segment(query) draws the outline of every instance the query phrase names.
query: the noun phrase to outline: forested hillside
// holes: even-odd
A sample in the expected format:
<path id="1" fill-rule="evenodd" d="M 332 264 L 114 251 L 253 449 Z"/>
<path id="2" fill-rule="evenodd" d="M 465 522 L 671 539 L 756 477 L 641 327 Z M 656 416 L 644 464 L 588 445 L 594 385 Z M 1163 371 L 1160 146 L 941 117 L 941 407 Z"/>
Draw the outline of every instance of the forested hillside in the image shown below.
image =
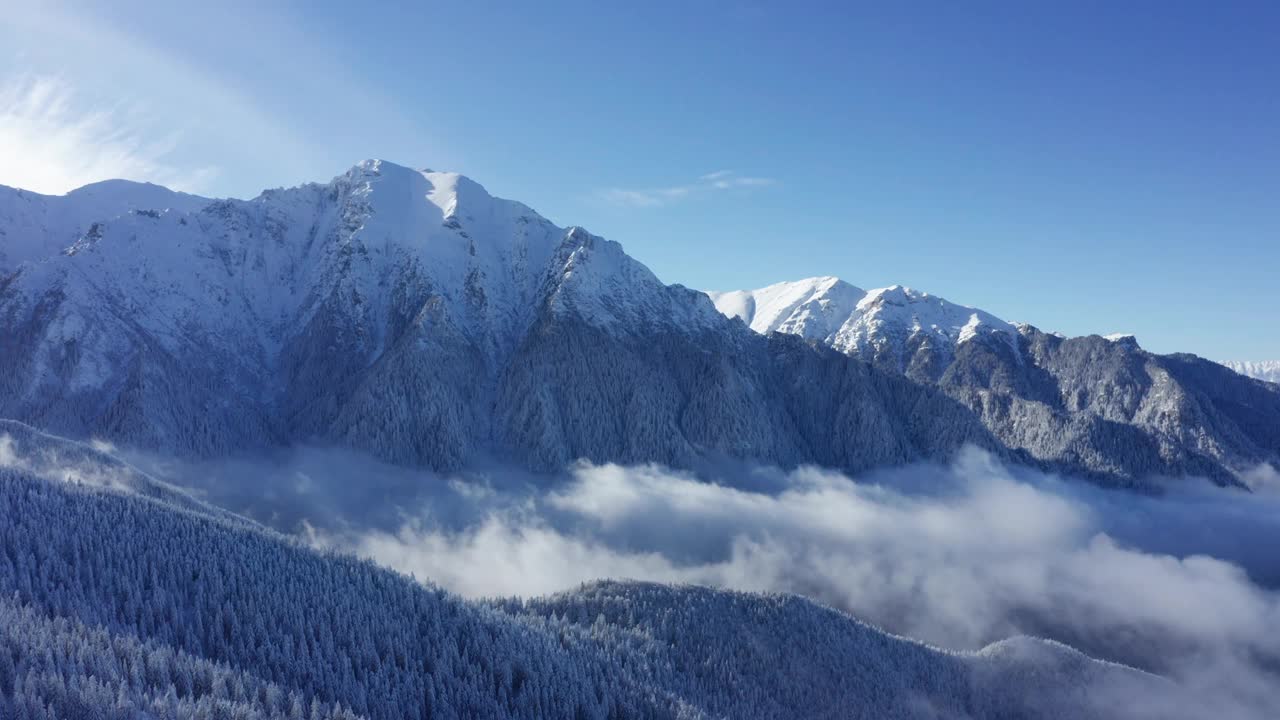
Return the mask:
<path id="1" fill-rule="evenodd" d="M 351 557 L 316 552 L 249 524 L 102 485 L 37 477 L 11 463 L 0 475 L 0 708 L 16 718 L 126 717 L 259 718 L 325 717 L 412 718 L 516 717 L 571 718 L 828 717 L 1073 717 L 1100 701 L 1106 684 L 1164 682 L 1126 668 L 1088 660 L 1067 649 L 1037 641 L 1034 666 L 998 653 L 949 653 L 890 635 L 799 598 L 627 583 L 603 583 L 542 600 L 475 603 Z"/>

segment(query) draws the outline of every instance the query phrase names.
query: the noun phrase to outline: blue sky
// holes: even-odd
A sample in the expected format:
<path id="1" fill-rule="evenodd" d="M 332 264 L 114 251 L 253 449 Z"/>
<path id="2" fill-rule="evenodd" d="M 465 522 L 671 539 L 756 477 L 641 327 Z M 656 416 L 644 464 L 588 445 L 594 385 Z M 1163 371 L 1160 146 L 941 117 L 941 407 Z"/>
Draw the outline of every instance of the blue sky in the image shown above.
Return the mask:
<path id="1" fill-rule="evenodd" d="M 866 288 L 901 283 L 1066 334 L 1133 332 L 1149 350 L 1193 352 L 1218 359 L 1280 359 L 1280 5 L 1267 2 L 1094 2 L 686 3 L 423 3 L 415 10 L 347 2 L 254 5 L 153 3 L 6 3 L 0 35 L 0 182 L 53 193 L 112 175 L 155 181 L 210 195 L 252 196 L 264 187 L 328 179 L 366 156 L 467 173 L 497 195 L 521 199 L 560 224 L 578 224 L 621 242 L 666 281 L 712 289 L 743 288 L 814 275 L 837 275 Z"/>

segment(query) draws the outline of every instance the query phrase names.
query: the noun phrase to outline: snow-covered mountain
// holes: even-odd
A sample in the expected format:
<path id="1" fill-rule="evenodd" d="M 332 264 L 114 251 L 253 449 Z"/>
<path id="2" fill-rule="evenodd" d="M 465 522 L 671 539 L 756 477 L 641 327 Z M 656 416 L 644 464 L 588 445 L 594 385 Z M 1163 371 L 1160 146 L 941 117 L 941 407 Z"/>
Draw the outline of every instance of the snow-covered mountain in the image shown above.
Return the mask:
<path id="1" fill-rule="evenodd" d="M 492 198 L 477 184 L 457 174 L 414 171 L 379 161 L 368 161 L 328 184 L 267 192 L 253 201 L 202 201 L 203 214 L 171 209 L 118 211 L 126 205 L 141 205 L 143 198 L 122 193 L 103 204 L 97 196 L 80 211 L 64 215 L 58 231 L 39 233 L 19 224 L 13 234 L 21 238 L 47 238 L 46 247 L 61 243 L 61 232 L 72 225 L 87 228 L 61 252 L 72 258 L 36 263 L 18 276 L 21 289 L 42 292 L 55 286 L 77 305 L 49 339 L 61 343 L 79 339 L 87 329 L 103 341 L 78 344 L 82 350 L 103 350 L 77 362 L 70 380 L 72 388 L 92 384 L 109 363 L 108 355 L 127 351 L 89 323 L 92 304 L 105 296 L 135 328 L 157 339 L 168 352 L 179 352 L 190 342 L 236 339 L 226 362 L 245 365 L 244 374 L 253 374 L 261 359 L 281 354 L 296 329 L 317 321 L 345 324 L 352 334 L 341 338 L 348 352 L 382 354 L 401 325 L 425 308 L 406 306 L 412 296 L 431 295 L 432 311 L 448 319 L 449 331 L 465 336 L 488 355 L 507 353 L 530 326 L 542 299 L 561 311 L 571 306 L 590 322 L 603 326 L 632 320 L 626 316 L 666 288 L 613 244 L 595 241 L 580 230 L 558 229 L 522 204 Z M 688 325 L 695 315 L 671 307 L 670 321 Z M 149 191 L 155 186 L 131 186 L 120 189 Z M 82 219 L 97 215 L 105 221 L 90 223 Z M 76 191 L 57 201 L 79 197 Z M 617 302 L 604 301 L 614 291 Z"/>
<path id="2" fill-rule="evenodd" d="M 170 209 L 193 213 L 208 203 L 208 199 L 173 191 L 157 185 L 119 180 L 109 180 L 88 185 L 61 196 L 52 196 L 0 186 L 0 276 L 11 272 L 22 262 L 39 260 L 58 253 L 92 230 L 93 223 L 108 220 L 133 211 L 155 212 Z"/>
<path id="3" fill-rule="evenodd" d="M 1280 361 L 1225 361 L 1221 364 L 1243 375 L 1265 381 L 1280 384 Z"/>
<path id="4" fill-rule="evenodd" d="M 819 277 L 793 282 L 783 282 L 753 291 L 707 292 L 717 307 L 724 315 L 742 319 L 752 330 L 764 334 L 775 332 L 791 334 L 911 375 L 935 379 L 949 365 L 959 344 L 981 337 L 993 339 L 1017 350 L 1018 327 L 986 312 L 957 304 L 901 285 L 866 291 L 834 277 Z"/>
<path id="5" fill-rule="evenodd" d="M 1219 481 L 1280 454 L 1280 395 L 1214 365 L 1152 356 L 1131 343 L 1059 338 L 903 287 L 866 292 L 829 278 L 744 293 L 707 294 L 663 283 L 619 246 L 576 227 L 560 228 L 519 202 L 495 198 L 466 177 L 370 160 L 325 183 L 266 191 L 253 200 L 204 200 L 141 184 L 108 182 L 53 198 L 0 187 L 0 229 L 12 269 L 0 269 L 0 415 L 74 437 L 97 436 L 180 454 L 223 455 L 307 441 L 345 445 L 394 461 L 449 470 L 491 455 L 537 469 L 557 469 L 577 458 L 687 466 L 718 455 L 786 465 L 813 463 L 850 470 L 949 456 L 967 442 L 1028 462 L 1128 483 L 1153 475 L 1206 474 Z"/>
<path id="6" fill-rule="evenodd" d="M 1009 323 L 984 311 L 901 286 L 865 291 L 831 276 L 776 284 L 757 290 L 707 293 L 725 316 L 740 319 L 756 333 L 794 335 L 872 364 L 878 369 L 939 388 L 973 411 L 1002 443 L 1047 463 L 1067 461 L 1097 474 L 1127 477 L 1186 473 L 1205 474 L 1221 482 L 1233 482 L 1233 472 L 1280 457 L 1280 392 L 1245 382 L 1211 363 L 1189 355 L 1159 356 L 1145 352 L 1131 334 L 1069 338 L 1043 332 L 1030 325 Z M 1260 423 L 1253 407 L 1269 420 Z"/>
<path id="7" fill-rule="evenodd" d="M 707 454 L 861 467 L 946 454 L 967 442 L 996 447 L 977 422 L 956 413 L 941 395 L 905 382 L 885 384 L 847 363 L 779 352 L 719 314 L 702 293 L 664 284 L 618 246 L 578 228 L 558 228 L 522 204 L 495 198 L 464 177 L 369 160 L 327 183 L 266 192 L 252 201 L 219 200 L 197 210 L 132 211 L 94 224 L 62 253 L 22 265 L 0 288 L 0 339 L 9 350 L 0 359 L 0 414 L 78 437 L 93 434 L 168 451 L 212 455 L 306 440 L 341 443 L 399 462 L 458 468 L 482 454 L 497 454 L 536 468 L 557 468 L 578 457 L 686 465 Z M 823 394 L 796 395 L 781 388 L 805 372 L 844 375 L 856 391 L 834 401 Z M 927 423 L 907 417 L 916 405 L 936 406 Z"/>

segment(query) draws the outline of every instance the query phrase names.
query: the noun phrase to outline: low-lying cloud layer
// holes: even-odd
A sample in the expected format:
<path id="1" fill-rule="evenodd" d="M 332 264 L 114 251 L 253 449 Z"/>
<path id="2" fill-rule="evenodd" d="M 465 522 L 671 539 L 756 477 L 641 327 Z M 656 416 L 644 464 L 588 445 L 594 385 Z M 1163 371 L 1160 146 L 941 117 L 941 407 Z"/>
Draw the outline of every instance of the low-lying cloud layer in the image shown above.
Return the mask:
<path id="1" fill-rule="evenodd" d="M 1274 492 L 1274 478 L 1259 474 L 1253 495 L 1189 481 L 1160 497 L 1138 496 L 1005 466 L 979 450 L 964 452 L 951 467 L 919 466 L 875 474 L 856 481 L 836 472 L 806 468 L 787 473 L 763 468 L 728 470 L 714 482 L 655 466 L 577 465 L 564 478 L 550 479 L 500 472 L 453 480 L 392 468 L 340 452 L 312 450 L 284 456 L 266 470 L 247 464 L 232 471 L 187 473 L 212 501 L 308 537 L 316 545 L 345 549 L 468 596 L 548 594 L 605 576 L 805 594 L 899 633 L 953 649 L 974 649 L 1018 633 L 1052 637 L 1094 654 L 1168 675 L 1239 709 L 1243 718 L 1259 708 L 1280 707 L 1280 592 L 1280 562 L 1271 551 L 1280 539 L 1280 493 Z"/>

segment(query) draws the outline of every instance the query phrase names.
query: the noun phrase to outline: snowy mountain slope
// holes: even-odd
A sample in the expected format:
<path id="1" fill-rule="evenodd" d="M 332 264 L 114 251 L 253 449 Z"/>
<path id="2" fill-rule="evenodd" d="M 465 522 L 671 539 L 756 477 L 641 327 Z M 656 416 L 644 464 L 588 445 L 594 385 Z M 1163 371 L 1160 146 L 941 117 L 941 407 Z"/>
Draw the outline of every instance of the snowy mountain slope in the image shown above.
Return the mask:
<path id="1" fill-rule="evenodd" d="M 1029 325 L 1013 325 L 990 314 L 902 287 L 866 292 L 835 278 L 823 277 L 769 286 L 760 290 L 708 293 L 722 314 L 743 320 L 754 332 L 792 334 L 865 361 L 886 372 L 897 373 L 941 389 L 974 412 L 986 428 L 1006 446 L 1022 450 L 1038 461 L 1081 468 L 1096 476 L 1130 483 L 1152 475 L 1201 474 L 1223 483 L 1236 483 L 1236 474 L 1264 462 L 1280 464 L 1280 392 L 1240 382 L 1210 363 L 1188 356 L 1159 356 L 1143 351 L 1131 334 L 1068 339 L 1044 333 Z"/>
<path id="2" fill-rule="evenodd" d="M 367 161 L 329 183 L 266 192 L 252 201 L 217 200 L 195 212 L 132 213 L 97 225 L 62 255 L 22 268 L 0 288 L 0 342 L 13 351 L 0 356 L 0 412 L 64 433 L 105 437 L 168 451 L 212 456 L 307 439 L 343 443 L 392 460 L 441 468 L 460 467 L 481 454 L 512 456 L 536 468 L 554 469 L 577 458 L 688 464 L 701 455 L 721 453 L 784 463 L 831 460 L 852 468 L 938 456 L 969 442 L 996 447 L 977 424 L 952 407 L 925 421 L 906 417 L 921 393 L 918 388 L 852 373 L 846 379 L 861 389 L 827 405 L 840 418 L 815 435 L 798 432 L 794 405 L 808 401 L 777 389 L 792 377 L 766 342 L 729 321 L 700 293 L 663 283 L 615 244 L 576 228 L 557 228 L 522 204 L 490 197 L 478 184 L 454 174 L 414 171 L 382 161 Z M 880 439 L 870 445 L 858 440 L 868 431 Z M 827 365 L 849 364 L 833 355 Z"/>
<path id="3" fill-rule="evenodd" d="M 194 717 L 540 718 L 565 717 L 727 718 L 860 717 L 1142 717 L 1151 698 L 1194 699 L 1178 685 L 1122 666 L 1094 661 L 1062 646 L 1025 637 L 975 653 L 947 652 L 891 635 L 801 598 L 607 581 L 541 600 L 473 603 L 354 558 L 316 552 L 247 523 L 224 522 L 109 488 L 50 482 L 13 468 L 0 471 L 0 706 L 5 717 L 82 716 L 185 718 Z M 1124 705 L 1114 705 L 1119 689 L 1127 692 Z"/>
<path id="4" fill-rule="evenodd" d="M 22 262 L 41 260 L 60 252 L 88 232 L 95 222 L 107 221 L 133 211 L 151 212 L 172 209 L 187 212 L 196 211 L 208 203 L 207 199 L 173 191 L 157 185 L 119 180 L 109 180 L 85 186 L 61 196 L 49 196 L 0 185 L 0 276 L 11 272 Z"/>
<path id="5" fill-rule="evenodd" d="M 1275 383 L 1280 383 L 1280 361 L 1226 361 L 1219 363 L 1240 374 L 1260 380 Z"/>
<path id="6" fill-rule="evenodd" d="M 74 437 L 97 437 L 185 455 L 212 456 L 311 441 L 353 447 L 395 462 L 453 470 L 490 455 L 552 471 L 578 458 L 687 466 L 718 455 L 784 465 L 815 463 L 852 470 L 924 459 L 945 459 L 967 442 L 1019 460 L 1133 484 L 1151 475 L 1206 474 L 1220 481 L 1280 454 L 1280 407 L 1273 392 L 1193 373 L 1180 376 L 1132 343 L 1066 341 L 900 286 L 868 293 L 830 278 L 714 297 L 678 286 L 665 285 L 617 244 L 575 227 L 559 228 L 518 202 L 494 198 L 469 178 L 370 160 L 325 183 L 266 191 L 253 200 L 198 200 L 147 186 L 110 183 L 35 203 L 79 203 L 61 218 L 87 218 L 115 211 L 121 195 L 154 193 L 172 209 L 141 209 L 59 229 L 31 220 L 38 212 L 8 213 L 4 230 L 28 247 L 67 248 L 0 277 L 0 415 Z M 73 226 L 83 229 L 66 244 L 61 238 Z"/>

